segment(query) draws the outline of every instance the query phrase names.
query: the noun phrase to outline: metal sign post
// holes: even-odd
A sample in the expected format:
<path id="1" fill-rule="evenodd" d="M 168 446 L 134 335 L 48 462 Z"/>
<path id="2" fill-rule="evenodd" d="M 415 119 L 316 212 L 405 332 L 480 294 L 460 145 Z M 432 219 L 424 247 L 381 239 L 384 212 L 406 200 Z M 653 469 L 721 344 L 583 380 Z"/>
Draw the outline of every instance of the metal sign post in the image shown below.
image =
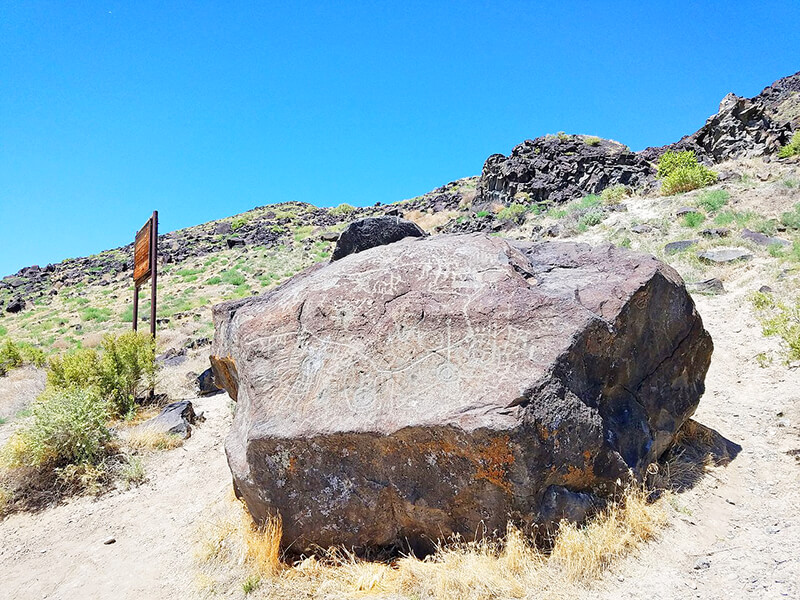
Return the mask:
<path id="1" fill-rule="evenodd" d="M 158 212 L 154 211 L 152 216 L 148 221 L 136 234 L 134 245 L 134 287 L 133 310 L 133 330 L 137 331 L 138 327 L 139 287 L 149 279 L 151 283 L 151 302 L 150 329 L 151 335 L 155 338 L 156 332 L 157 286 L 158 232 Z"/>

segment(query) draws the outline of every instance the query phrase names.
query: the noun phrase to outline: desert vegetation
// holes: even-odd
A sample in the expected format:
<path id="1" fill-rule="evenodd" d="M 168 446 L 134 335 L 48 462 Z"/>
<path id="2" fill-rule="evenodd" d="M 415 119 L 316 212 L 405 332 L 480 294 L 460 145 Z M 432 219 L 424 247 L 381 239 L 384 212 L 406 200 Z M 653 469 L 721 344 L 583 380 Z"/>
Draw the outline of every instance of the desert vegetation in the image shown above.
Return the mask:
<path id="1" fill-rule="evenodd" d="M 662 182 L 662 194 L 669 195 L 686 192 L 713 184 L 717 179 L 717 174 L 698 162 L 693 151 L 685 151 L 679 152 L 667 151 L 659 158 L 657 176 Z"/>
<path id="2" fill-rule="evenodd" d="M 133 415 L 137 399 L 155 382 L 154 341 L 149 334 L 130 332 L 119 336 L 109 335 L 104 337 L 101 350 L 83 349 L 50 358 L 45 391 L 31 404 L 30 416 L 23 421 L 0 451 L 0 482 L 5 510 L 38 505 L 74 491 L 87 490 L 96 493 L 112 477 L 113 471 L 126 462 L 120 454 L 109 423 Z"/>

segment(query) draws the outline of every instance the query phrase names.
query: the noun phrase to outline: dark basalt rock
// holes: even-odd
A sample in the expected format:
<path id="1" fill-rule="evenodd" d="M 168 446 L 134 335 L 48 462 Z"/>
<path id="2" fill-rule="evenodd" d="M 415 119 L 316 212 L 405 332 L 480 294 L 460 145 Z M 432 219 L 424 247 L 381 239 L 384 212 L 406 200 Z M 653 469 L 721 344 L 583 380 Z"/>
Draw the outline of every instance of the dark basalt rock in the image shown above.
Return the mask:
<path id="1" fill-rule="evenodd" d="M 709 164 L 717 163 L 732 158 L 747 158 L 774 154 L 790 140 L 793 128 L 800 124 L 800 73 L 778 81 L 753 98 L 743 98 L 729 93 L 721 102 L 718 113 L 711 116 L 697 132 L 667 146 L 647 148 L 638 154 L 643 158 L 654 163 L 665 151 L 694 151 L 698 159 Z"/>
<path id="2" fill-rule="evenodd" d="M 204 370 L 196 379 L 196 383 L 198 390 L 198 394 L 201 396 L 207 396 L 215 394 L 222 391 L 217 385 L 211 368 Z"/>
<path id="3" fill-rule="evenodd" d="M 514 202 L 531 203 L 564 203 L 589 194 L 598 194 L 608 186 L 623 185 L 635 188 L 648 187 L 654 183 L 655 170 L 646 160 L 629 150 L 626 146 L 610 140 L 602 140 L 596 145 L 586 144 L 586 136 L 543 137 L 525 141 L 514 148 L 508 157 L 497 153 L 486 160 L 478 186 L 474 206 L 478 208 L 493 203 L 508 205 Z"/>
<path id="4" fill-rule="evenodd" d="M 579 519 L 630 483 L 642 479 L 698 404 L 713 345 L 677 272 L 654 258 L 616 247 L 553 242 L 525 243 L 474 233 L 407 239 L 310 269 L 262 296 L 225 303 L 214 307 L 215 335 L 211 359 L 217 379 L 237 402 L 233 426 L 225 445 L 236 491 L 258 522 L 279 511 L 283 519 L 284 545 L 296 552 L 339 544 L 357 548 L 403 546 L 425 550 L 437 539 L 457 533 L 471 540 L 477 531 L 503 530 L 509 520 L 529 529 L 563 517 Z"/>
<path id="5" fill-rule="evenodd" d="M 192 403 L 187 400 L 172 403 L 164 407 L 159 415 L 139 425 L 138 428 L 150 430 L 159 433 L 174 435 L 179 435 L 185 439 L 191 436 L 192 429 L 191 425 L 195 424 L 197 418 Z"/>
<path id="6" fill-rule="evenodd" d="M 741 233 L 741 237 L 758 245 L 765 246 L 769 246 L 774 244 L 782 246 L 791 246 L 792 244 L 790 241 L 780 238 L 770 236 L 744 228 Z"/>
<path id="7" fill-rule="evenodd" d="M 425 233 L 419 226 L 412 222 L 398 217 L 372 217 L 359 220 L 352 223 L 341 233 L 331 259 L 333 261 L 339 260 L 351 254 L 357 253 L 375 247 L 393 243 L 408 237 L 424 237 Z"/>
<path id="8" fill-rule="evenodd" d="M 664 250 L 667 254 L 672 253 L 683 251 L 697 244 L 701 240 L 695 239 L 691 239 L 687 240 L 681 240 L 668 243 L 664 246 Z"/>

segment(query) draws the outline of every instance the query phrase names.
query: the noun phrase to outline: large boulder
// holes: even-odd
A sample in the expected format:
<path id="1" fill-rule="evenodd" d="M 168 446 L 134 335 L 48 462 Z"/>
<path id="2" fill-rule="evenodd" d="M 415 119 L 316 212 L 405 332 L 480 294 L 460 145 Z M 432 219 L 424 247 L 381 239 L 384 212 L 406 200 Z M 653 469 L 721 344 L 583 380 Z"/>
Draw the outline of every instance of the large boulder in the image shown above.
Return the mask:
<path id="1" fill-rule="evenodd" d="M 425 233 L 417 224 L 396 216 L 381 216 L 361 219 L 350 224 L 340 235 L 331 260 L 336 261 L 350 254 L 357 253 L 378 246 L 389 244 L 403 239 L 407 237 L 424 237 Z"/>
<path id="2" fill-rule="evenodd" d="M 213 308 L 216 333 L 212 351 L 215 378 L 238 403 L 226 450 L 236 490 L 257 521 L 279 511 L 283 518 L 284 544 L 296 551 L 339 543 L 359 548 L 403 544 L 423 550 L 438 538 L 456 533 L 471 539 L 479 531 L 503 529 L 510 520 L 527 527 L 585 513 L 591 499 L 616 493 L 627 483 L 641 479 L 699 403 L 713 345 L 677 272 L 652 257 L 609 246 L 595 248 L 575 243 L 520 243 L 479 234 L 408 239 L 314 267 L 262 296 L 224 303 Z"/>
<path id="3" fill-rule="evenodd" d="M 634 188 L 645 188 L 653 184 L 656 172 L 649 163 L 618 142 L 578 135 L 562 136 L 547 136 L 525 141 L 514 148 L 509 156 L 494 154 L 487 159 L 477 186 L 477 196 L 472 208 L 480 208 L 493 204 L 508 205 L 515 202 L 525 203 L 536 202 L 564 203 L 589 194 L 598 194 L 608 186 L 623 185 Z"/>

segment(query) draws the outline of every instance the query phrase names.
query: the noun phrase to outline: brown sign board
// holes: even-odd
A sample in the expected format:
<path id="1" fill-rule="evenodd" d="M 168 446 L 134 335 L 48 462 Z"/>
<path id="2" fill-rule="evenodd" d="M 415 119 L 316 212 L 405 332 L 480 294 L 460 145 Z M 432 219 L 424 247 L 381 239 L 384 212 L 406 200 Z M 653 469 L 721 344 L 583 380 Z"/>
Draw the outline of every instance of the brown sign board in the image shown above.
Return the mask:
<path id="1" fill-rule="evenodd" d="M 137 233 L 135 237 L 134 252 L 134 281 L 137 286 L 146 281 L 151 276 L 152 236 L 152 217 Z"/>

